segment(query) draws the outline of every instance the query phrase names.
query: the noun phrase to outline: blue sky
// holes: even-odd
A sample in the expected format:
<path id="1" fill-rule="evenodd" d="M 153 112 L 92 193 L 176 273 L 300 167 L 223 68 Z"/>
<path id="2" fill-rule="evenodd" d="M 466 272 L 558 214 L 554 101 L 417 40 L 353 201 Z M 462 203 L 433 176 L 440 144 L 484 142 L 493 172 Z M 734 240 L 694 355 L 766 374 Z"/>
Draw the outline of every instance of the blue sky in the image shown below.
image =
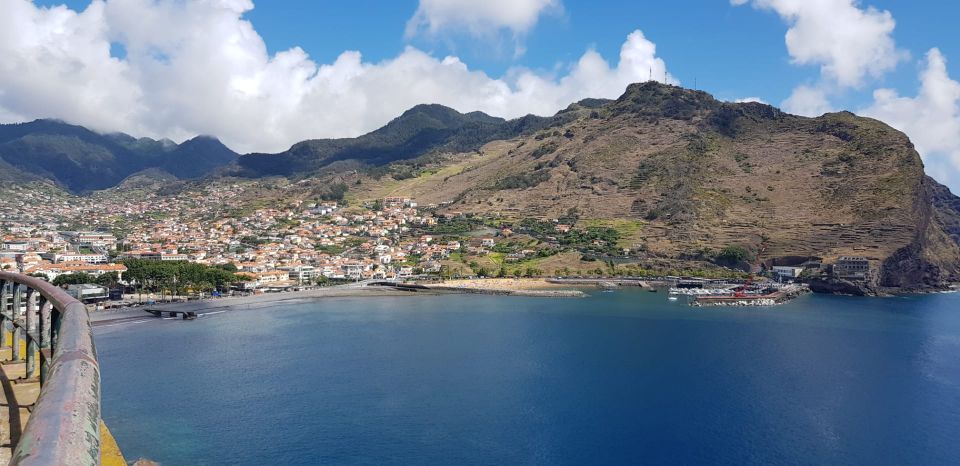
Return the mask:
<path id="1" fill-rule="evenodd" d="M 359 50 L 367 61 L 381 61 L 395 56 L 410 44 L 438 56 L 456 54 L 472 67 L 497 77 L 517 65 L 548 71 L 576 60 L 588 47 L 596 50 L 608 60 L 615 60 L 625 36 L 639 28 L 658 46 L 657 53 L 667 61 L 673 74 L 687 87 L 692 87 L 695 79 L 699 87 L 727 100 L 755 96 L 774 104 L 784 101 L 797 83 L 818 78 L 818 67 L 792 65 L 784 44 L 785 25 L 775 14 L 746 7 L 737 7 L 724 0 L 675 0 L 659 2 L 611 0 L 564 0 L 562 12 L 546 14 L 525 37 L 526 54 L 514 58 L 509 39 L 479 40 L 473 37 L 405 37 L 405 24 L 417 8 L 417 0 L 371 0 L 333 1 L 283 0 L 256 2 L 253 10 L 244 14 L 263 37 L 270 54 L 300 46 L 317 62 L 329 63 L 345 50 Z M 913 58 L 873 84 L 891 87 L 910 93 L 917 89 L 917 61 L 930 47 L 939 47 L 947 57 L 960 57 L 960 36 L 955 33 L 956 22 L 940 18 L 960 19 L 960 2 L 941 0 L 876 0 L 859 3 L 891 12 L 896 20 L 895 38 L 900 46 L 910 51 Z M 873 87 L 854 90 L 838 102 L 840 108 L 855 108 L 868 104 Z M 90 0 L 43 0 L 34 3 L 50 6 L 65 4 L 82 11 Z"/>
<path id="2" fill-rule="evenodd" d="M 463 111 L 481 110 L 502 117 L 553 113 L 581 97 L 617 97 L 628 83 L 645 80 L 653 67 L 659 80 L 667 70 L 673 82 L 706 90 L 725 100 L 755 98 L 808 117 L 843 109 L 879 118 L 906 132 L 914 140 L 933 175 L 960 189 L 960 70 L 951 60 L 960 61 L 960 42 L 950 21 L 960 17 L 960 2 L 929 0 L 680 0 L 660 2 L 597 0 L 400 0 L 389 1 L 111 0 L 106 2 L 77 0 L 0 0 L 0 52 L 8 59 L 0 63 L 0 122 L 52 116 L 99 129 L 180 140 L 199 133 L 214 134 L 239 151 L 277 151 L 306 138 L 354 136 L 376 128 L 416 103 L 441 103 Z M 621 62 L 621 50 L 631 58 Z"/>

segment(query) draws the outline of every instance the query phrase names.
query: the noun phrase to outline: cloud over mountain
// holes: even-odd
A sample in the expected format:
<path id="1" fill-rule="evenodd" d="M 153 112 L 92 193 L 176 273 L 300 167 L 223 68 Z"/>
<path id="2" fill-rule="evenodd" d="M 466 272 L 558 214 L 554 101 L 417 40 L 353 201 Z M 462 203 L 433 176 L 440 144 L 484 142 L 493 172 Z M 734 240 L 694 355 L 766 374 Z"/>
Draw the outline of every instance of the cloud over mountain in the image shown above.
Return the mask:
<path id="1" fill-rule="evenodd" d="M 591 49 L 557 75 L 516 67 L 497 78 L 470 68 L 456 56 L 438 58 L 411 46 L 383 62 L 365 62 L 358 51 L 344 51 L 333 63 L 316 63 L 298 46 L 272 55 L 253 25 L 242 16 L 254 6 L 247 0 L 201 0 L 186 2 L 159 0 L 94 1 L 81 13 L 64 7 L 42 8 L 27 0 L 0 0 L 0 86 L 0 117 L 11 122 L 51 116 L 106 131 L 119 131 L 181 140 L 196 134 L 214 134 L 238 151 L 279 151 L 304 138 L 355 136 L 379 127 L 406 109 L 421 103 L 439 103 L 464 111 L 478 110 L 508 118 L 530 113 L 550 114 L 584 97 L 617 97 L 629 83 L 666 74 L 666 64 L 656 54 L 656 46 L 638 30 L 630 34 L 622 45 L 618 63 L 612 64 Z M 521 14 L 488 20 L 519 31 L 529 23 L 530 11 L 545 8 L 555 2 L 541 1 Z M 122 47 L 124 53 L 110 53 Z"/>
<path id="2" fill-rule="evenodd" d="M 919 153 L 923 156 L 929 172 L 932 176 L 954 187 L 960 186 L 960 82 L 950 78 L 947 71 L 947 60 L 939 49 L 934 48 L 927 53 L 925 65 L 920 74 L 921 87 L 915 97 L 900 96 L 894 89 L 879 89 L 874 92 L 874 103 L 859 113 L 879 119 L 908 134 L 916 145 Z"/>

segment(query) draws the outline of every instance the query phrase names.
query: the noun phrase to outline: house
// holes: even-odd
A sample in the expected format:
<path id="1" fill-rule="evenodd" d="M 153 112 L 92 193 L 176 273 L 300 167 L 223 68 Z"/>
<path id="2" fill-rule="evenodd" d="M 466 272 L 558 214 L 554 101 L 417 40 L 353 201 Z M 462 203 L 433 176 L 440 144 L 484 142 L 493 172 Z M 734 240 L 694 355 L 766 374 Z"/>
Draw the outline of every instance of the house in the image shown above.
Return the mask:
<path id="1" fill-rule="evenodd" d="M 90 264 L 104 264 L 108 262 L 108 258 L 105 254 L 87 253 L 74 253 L 51 253 L 43 254 L 42 257 L 56 263 L 71 262 L 82 262 Z"/>
<path id="2" fill-rule="evenodd" d="M 116 273 L 119 281 L 123 279 L 123 274 L 127 271 L 127 267 L 121 264 L 91 264 L 80 262 L 64 262 L 55 264 L 46 263 L 42 263 L 24 268 L 24 273 L 29 274 L 39 273 L 44 275 L 51 281 L 62 275 L 84 273 L 96 277 L 108 273 Z"/>
<path id="3" fill-rule="evenodd" d="M 833 266 L 833 271 L 834 275 L 840 278 L 859 280 L 866 279 L 870 268 L 868 259 L 864 257 L 858 257 L 844 256 L 839 258 L 837 262 Z"/>
<path id="4" fill-rule="evenodd" d="M 117 239 L 113 234 L 101 232 L 85 231 L 78 231 L 76 232 L 63 232 L 62 235 L 75 245 L 83 247 L 115 249 L 117 243 Z"/>
<path id="5" fill-rule="evenodd" d="M 289 278 L 289 273 L 285 271 L 277 270 L 275 271 L 263 272 L 257 274 L 256 286 L 260 287 L 263 286 L 277 283 L 287 281 Z"/>
<path id="6" fill-rule="evenodd" d="M 774 277 L 778 279 L 785 280 L 792 280 L 798 278 L 804 269 L 802 267 L 786 266 L 773 266 L 771 270 Z"/>
<path id="7" fill-rule="evenodd" d="M 76 284 L 74 285 L 68 285 L 67 293 L 76 299 L 86 303 L 91 302 L 97 302 L 106 300 L 110 297 L 110 292 L 108 288 L 102 286 L 90 284 Z"/>
<path id="8" fill-rule="evenodd" d="M 288 278 L 290 280 L 299 283 L 308 283 L 312 282 L 316 274 L 315 267 L 307 265 L 299 265 L 297 266 L 283 267 L 278 270 L 287 272 Z"/>

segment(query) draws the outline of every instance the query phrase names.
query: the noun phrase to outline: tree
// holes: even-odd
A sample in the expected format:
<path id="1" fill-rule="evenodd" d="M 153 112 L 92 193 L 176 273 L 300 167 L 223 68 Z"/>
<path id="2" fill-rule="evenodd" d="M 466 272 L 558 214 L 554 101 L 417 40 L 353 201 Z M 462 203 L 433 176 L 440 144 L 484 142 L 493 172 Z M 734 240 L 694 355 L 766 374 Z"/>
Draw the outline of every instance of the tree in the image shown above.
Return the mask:
<path id="1" fill-rule="evenodd" d="M 216 268 L 232 273 L 234 273 L 238 272 L 238 269 L 234 263 L 230 262 L 216 266 Z"/>
<path id="2" fill-rule="evenodd" d="M 111 288 L 116 286 L 119 281 L 119 275 L 115 272 L 109 272 L 100 275 L 94 278 L 94 282 L 99 285 Z"/>
<path id="3" fill-rule="evenodd" d="M 724 248 L 720 252 L 716 257 L 716 262 L 725 265 L 736 265 L 746 261 L 750 261 L 752 258 L 752 254 L 745 248 L 741 246 L 732 245 Z"/>
<path id="4" fill-rule="evenodd" d="M 65 274 L 57 276 L 52 283 L 53 285 L 58 286 L 81 284 L 86 284 L 93 283 L 96 279 L 92 276 L 85 273 L 76 273 L 72 274 Z"/>

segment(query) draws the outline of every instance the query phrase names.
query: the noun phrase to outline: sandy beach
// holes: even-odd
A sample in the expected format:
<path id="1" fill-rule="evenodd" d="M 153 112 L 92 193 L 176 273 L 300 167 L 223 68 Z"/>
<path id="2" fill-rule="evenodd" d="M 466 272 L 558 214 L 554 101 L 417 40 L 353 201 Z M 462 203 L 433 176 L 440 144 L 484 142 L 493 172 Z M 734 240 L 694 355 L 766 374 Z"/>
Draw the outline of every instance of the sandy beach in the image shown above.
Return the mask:
<path id="1" fill-rule="evenodd" d="M 305 291 L 270 293 L 236 297 L 214 298 L 174 303 L 163 303 L 96 311 L 90 311 L 90 320 L 96 325 L 103 325 L 112 322 L 155 318 L 146 313 L 145 309 L 161 309 L 167 311 L 194 311 L 200 314 L 211 312 L 268 307 L 299 301 L 341 297 L 396 297 L 448 293 L 473 293 L 541 297 L 580 297 L 585 295 L 580 291 L 571 289 L 569 285 L 549 283 L 543 279 L 533 278 L 510 279 L 506 278 L 491 279 L 452 280 L 415 291 L 400 290 L 390 287 L 383 286 L 361 287 L 352 285 L 331 287 Z"/>
<path id="2" fill-rule="evenodd" d="M 148 308 L 175 311 L 196 311 L 200 313 L 218 311 L 245 309 L 274 306 L 280 304 L 322 298 L 351 297 L 388 297 L 411 296 L 418 294 L 407 291 L 401 291 L 385 287 L 352 287 L 343 286 L 304 291 L 273 293 L 267 293 L 247 296 L 215 298 L 178 303 L 162 303 L 97 311 L 90 312 L 90 319 L 94 324 L 142 317 L 147 318 L 154 318 L 144 310 Z M 423 290 L 420 294 L 431 292 Z"/>
<path id="3" fill-rule="evenodd" d="M 564 284 L 549 283 L 545 279 L 539 278 L 491 278 L 487 279 L 479 279 L 447 280 L 441 284 L 445 287 L 488 290 L 519 291 L 556 290 L 569 290 L 572 286 Z"/>
<path id="4" fill-rule="evenodd" d="M 550 283 L 543 279 L 537 278 L 492 278 L 484 279 L 449 280 L 439 284 L 427 285 L 430 289 L 444 292 L 478 294 L 489 294 L 532 297 L 550 297 L 577 298 L 587 296 L 584 292 L 574 289 L 569 285 Z"/>

